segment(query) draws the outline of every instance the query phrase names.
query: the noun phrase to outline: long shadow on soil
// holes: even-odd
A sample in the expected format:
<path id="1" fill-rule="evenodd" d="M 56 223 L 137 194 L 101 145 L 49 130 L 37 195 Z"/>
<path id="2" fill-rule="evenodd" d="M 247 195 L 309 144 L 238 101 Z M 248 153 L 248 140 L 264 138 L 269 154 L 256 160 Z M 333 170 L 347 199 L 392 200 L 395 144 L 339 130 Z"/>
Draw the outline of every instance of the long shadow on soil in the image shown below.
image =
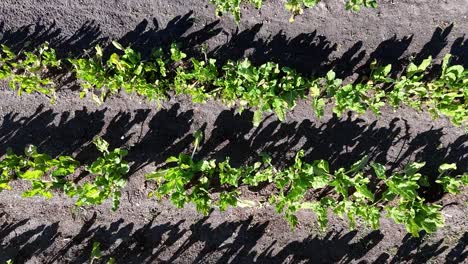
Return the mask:
<path id="1" fill-rule="evenodd" d="M 15 223 L 5 222 L 0 228 L 0 263 L 12 258 L 15 263 L 25 263 L 33 257 L 40 258 L 41 263 L 54 263 L 64 261 L 71 263 L 85 263 L 89 261 L 93 242 L 99 242 L 105 259 L 112 257 L 119 263 L 151 263 L 155 262 L 214 263 L 283 263 L 287 261 L 291 263 L 332 263 L 349 263 L 357 261 L 362 258 L 385 238 L 379 231 L 373 231 L 362 237 L 358 237 L 358 232 L 329 232 L 321 236 L 312 235 L 302 240 L 293 241 L 281 247 L 276 240 L 268 239 L 265 234 L 270 222 L 254 223 L 252 217 L 239 222 L 225 222 L 215 225 L 209 222 L 209 217 L 203 218 L 186 228 L 183 220 L 176 223 L 156 221 L 157 216 L 143 226 L 138 228 L 132 223 L 125 223 L 122 219 L 107 225 L 101 225 L 96 222 L 97 217 L 95 213 L 90 219 L 85 222 L 77 234 L 65 237 L 58 231 L 60 223 L 34 227 L 30 230 L 21 227 L 28 223 L 28 219 Z M 408 235 L 401 242 L 391 241 L 395 244 L 393 256 L 386 253 L 381 254 L 373 263 L 399 263 L 403 261 L 410 261 L 416 263 L 424 263 L 449 250 L 445 259 L 451 263 L 463 263 L 467 256 L 466 247 L 466 232 L 453 249 L 442 245 L 444 239 L 434 242 L 427 242 L 424 234 L 419 238 L 414 238 Z M 267 242 L 259 241 L 267 238 Z"/>
<path id="2" fill-rule="evenodd" d="M 55 243 L 60 234 L 58 233 L 59 223 L 55 223 L 48 225 L 35 226 L 34 228 L 25 230 L 20 234 L 16 233 L 18 228 L 20 228 L 28 224 L 29 219 L 25 219 L 17 222 L 2 221 L 4 222 L 0 226 L 0 262 L 4 263 L 15 256 L 16 263 L 23 263 L 48 249 L 52 245 Z M 4 220 L 6 213 L 1 212 L 0 215 L 0 219 Z"/>
<path id="3" fill-rule="evenodd" d="M 109 37 L 103 35 L 100 25 L 93 21 L 87 21 L 75 32 L 71 35 L 67 36 L 62 32 L 62 29 L 57 27 L 56 23 L 46 23 L 39 21 L 33 24 L 29 24 L 16 29 L 7 29 L 6 23 L 2 21 L 0 24 L 0 43 L 5 44 L 15 51 L 19 51 L 24 49 L 30 50 L 46 42 L 52 47 L 56 49 L 59 58 L 80 56 L 93 51 L 96 45 L 107 46 L 110 41 Z M 189 12 L 184 15 L 176 16 L 163 27 L 161 27 L 157 19 L 153 18 L 151 22 L 146 19 L 142 20 L 134 29 L 128 32 L 117 41 L 125 46 L 132 46 L 133 48 L 142 52 L 144 58 L 148 57 L 153 49 L 161 47 L 166 47 L 172 43 L 183 43 L 189 50 L 203 43 L 212 37 L 220 33 L 223 29 L 215 27 L 219 24 L 219 20 L 205 26 L 199 30 L 192 30 L 195 21 L 193 17 L 193 12 Z"/>
<path id="4" fill-rule="evenodd" d="M 179 114 L 179 103 L 167 109 L 163 109 L 157 112 L 146 109 L 131 111 L 121 111 L 115 115 L 108 114 L 108 107 L 90 112 L 85 106 L 81 110 L 58 112 L 48 109 L 43 105 L 39 106 L 32 115 L 26 117 L 14 112 L 8 113 L 1 117 L 0 132 L 0 156 L 6 153 L 7 147 L 20 154 L 29 143 L 38 146 L 41 151 L 47 152 L 50 156 L 65 155 L 76 155 L 77 159 L 85 163 L 95 159 L 100 154 L 91 143 L 94 137 L 100 135 L 111 143 L 111 148 L 122 147 L 139 151 L 132 151 L 131 161 L 140 166 L 153 155 L 159 156 L 167 154 L 165 150 L 172 149 L 171 154 L 181 151 L 190 144 L 192 137 L 189 133 L 193 114 L 191 110 Z M 177 147 L 177 140 L 184 136 L 188 137 L 180 142 L 183 148 Z M 128 141 L 137 142 L 139 144 L 132 144 Z M 145 145 L 150 148 L 146 153 Z"/>
<path id="5" fill-rule="evenodd" d="M 448 44 L 448 38 L 454 26 L 453 24 L 445 28 L 436 28 L 431 38 L 417 54 L 407 54 L 407 50 L 411 44 L 414 36 L 399 37 L 395 35 L 383 41 L 373 51 L 363 50 L 363 41 L 358 41 L 347 50 L 338 55 L 337 50 L 338 44 L 331 41 L 316 30 L 308 33 L 302 33 L 293 37 L 287 36 L 285 32 L 281 31 L 264 38 L 256 37 L 264 25 L 260 23 L 242 31 L 228 32 L 220 27 L 219 21 L 215 21 L 201 28 L 194 29 L 195 21 L 192 11 L 183 15 L 177 16 L 165 25 L 161 25 L 156 18 L 142 20 L 135 28 L 117 40 L 125 46 L 131 46 L 142 53 L 143 58 L 148 58 L 152 50 L 159 48 L 166 48 L 172 43 L 179 43 L 184 51 L 195 57 L 203 58 L 203 46 L 206 42 L 217 35 L 221 40 L 223 35 L 227 39 L 218 46 L 212 48 L 208 55 L 218 59 L 219 65 L 223 65 L 227 60 L 238 60 L 248 57 L 256 64 L 264 63 L 268 61 L 276 62 L 283 66 L 291 67 L 306 75 L 322 75 L 331 69 L 335 70 L 339 78 L 345 78 L 357 72 L 361 76 L 368 74 L 370 64 L 374 59 L 383 64 L 393 64 L 392 71 L 394 75 L 400 72 L 407 63 L 410 55 L 418 62 L 430 55 L 434 57 L 438 56 Z M 93 21 L 87 21 L 72 35 L 66 36 L 55 23 L 44 23 L 40 21 L 34 24 L 26 25 L 17 29 L 6 29 L 6 22 L 0 22 L 0 43 L 10 45 L 15 51 L 36 47 L 46 41 L 57 50 L 59 57 L 72 56 L 81 56 L 87 53 L 93 53 L 93 47 L 98 44 L 106 46 L 109 42 L 109 38 L 103 35 L 100 26 Z M 454 62 L 468 66 L 467 49 L 467 39 L 463 36 L 455 40 L 451 47 L 451 53 L 455 55 Z M 116 49 L 109 45 L 106 54 Z"/>
<path id="6" fill-rule="evenodd" d="M 83 55 L 83 50 L 88 50 L 99 44 L 103 44 L 108 38 L 102 36 L 102 32 L 99 25 L 98 25 L 93 21 L 87 21 L 75 32 L 70 36 L 64 36 L 62 31 L 63 30 L 57 27 L 56 23 L 44 23 L 41 21 L 36 22 L 38 23 L 26 25 L 16 29 L 6 29 L 5 22 L 0 22 L 0 32 L 2 36 L 0 39 L 0 43 L 9 46 L 12 50 L 17 51 L 25 49 L 32 49 L 46 42 L 50 43 L 50 46 L 56 49 L 59 56 L 76 56 Z"/>

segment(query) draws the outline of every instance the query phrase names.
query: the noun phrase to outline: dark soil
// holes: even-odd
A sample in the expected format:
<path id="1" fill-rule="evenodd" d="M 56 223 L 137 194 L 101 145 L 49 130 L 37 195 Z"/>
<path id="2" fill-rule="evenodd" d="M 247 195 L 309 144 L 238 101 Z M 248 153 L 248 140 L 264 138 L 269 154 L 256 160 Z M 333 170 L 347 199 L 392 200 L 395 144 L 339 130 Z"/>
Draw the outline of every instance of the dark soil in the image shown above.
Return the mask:
<path id="1" fill-rule="evenodd" d="M 468 255 L 467 192 L 455 197 L 434 192 L 425 194 L 428 200 L 442 204 L 447 224 L 435 234 L 414 238 L 407 235 L 403 227 L 383 218 L 380 231 L 366 230 L 348 231 L 346 221 L 332 217 L 328 232 L 320 232 L 312 214 L 301 212 L 299 228 L 292 231 L 284 219 L 271 209 L 232 209 L 227 212 L 214 211 L 207 217 L 200 216 L 194 208 L 176 209 L 167 202 L 158 203 L 146 197 L 149 190 L 143 175 L 158 166 L 169 156 L 190 150 L 194 131 L 203 128 L 207 137 L 197 158 L 223 158 L 229 155 L 235 164 L 242 164 L 255 160 L 260 152 L 270 152 L 279 166 L 287 164 L 299 149 L 305 149 L 307 160 L 324 159 L 331 161 L 333 167 L 346 166 L 366 154 L 396 170 L 411 160 L 426 161 L 425 174 L 436 175 L 437 165 L 455 161 L 462 172 L 468 168 L 468 138 L 463 128 L 454 127 L 447 119 L 432 120 L 429 115 L 405 108 L 394 111 L 388 107 L 379 118 L 369 114 L 357 116 L 351 113 L 342 118 L 332 116 L 330 109 L 322 120 L 317 120 L 306 101 L 300 103 L 283 124 L 270 115 L 258 129 L 251 126 L 252 112 L 246 110 L 241 116 L 214 101 L 203 105 L 194 104 L 184 97 L 174 98 L 159 107 L 126 95 L 117 96 L 98 107 L 89 99 L 79 100 L 77 93 L 68 89 L 73 83 L 64 86 L 55 105 L 50 105 L 47 99 L 38 95 L 17 96 L 2 83 L 0 90 L 0 156 L 10 147 L 20 152 L 26 144 L 37 144 L 40 150 L 55 155 L 73 153 L 83 164 L 99 155 L 90 142 L 94 136 L 101 135 L 114 146 L 130 149 L 128 160 L 132 162 L 132 172 L 118 211 L 113 214 L 109 204 L 73 211 L 73 200 L 58 196 L 50 200 L 21 198 L 22 183 L 15 183 L 14 190 L 0 193 L 0 264 L 11 258 L 17 263 L 88 263 L 92 242 L 99 241 L 106 257 L 114 256 L 118 263 L 308 263 L 464 263 Z M 228 16 L 217 21 L 209 1 L 181 0 L 162 1 L 156 0 L 111 1 L 81 0 L 3 0 L 0 4 L 0 41 L 16 48 L 48 41 L 63 55 L 77 55 L 101 42 L 117 38 L 123 45 L 131 44 L 145 53 L 155 47 L 177 41 L 190 53 L 199 54 L 200 44 L 208 43 L 212 55 L 221 60 L 241 58 L 248 55 L 257 63 L 272 60 L 310 74 L 320 74 L 335 66 L 341 77 L 350 77 L 374 58 L 401 66 L 412 56 L 418 61 L 430 54 L 438 58 L 449 51 L 459 57 L 458 62 L 467 65 L 468 4 L 466 0 L 440 1 L 381 1 L 381 8 L 353 14 L 344 11 L 342 1 L 328 0 L 297 18 L 294 24 L 288 24 L 289 14 L 283 10 L 282 1 L 272 0 L 260 11 L 246 8 L 244 18 L 238 28 Z"/>

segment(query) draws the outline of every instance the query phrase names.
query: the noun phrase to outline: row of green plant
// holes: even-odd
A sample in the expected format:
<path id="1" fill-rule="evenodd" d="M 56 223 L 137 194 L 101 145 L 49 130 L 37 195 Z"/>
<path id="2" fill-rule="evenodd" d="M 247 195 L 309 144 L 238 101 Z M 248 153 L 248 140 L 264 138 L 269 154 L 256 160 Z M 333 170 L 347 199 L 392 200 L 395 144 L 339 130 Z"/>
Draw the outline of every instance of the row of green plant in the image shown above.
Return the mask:
<path id="1" fill-rule="evenodd" d="M 126 175 L 129 170 L 129 164 L 123 159 L 127 154 L 126 150 L 117 148 L 112 151 L 108 150 L 109 144 L 98 136 L 93 142 L 102 155 L 89 165 L 85 169 L 86 174 L 92 176 L 93 180 L 91 180 L 87 176 L 85 182 L 80 184 L 75 182 L 77 174 L 80 170 L 80 163 L 70 156 L 61 156 L 54 158 L 46 154 L 39 153 L 35 146 L 30 145 L 25 148 L 24 154 L 20 155 L 15 154 L 9 149 L 6 155 L 0 162 L 0 191 L 11 189 L 10 182 L 17 179 L 30 182 L 30 188 L 23 192 L 23 197 L 41 196 L 48 199 L 52 198 L 54 190 L 65 193 L 68 196 L 76 199 L 76 206 L 98 205 L 111 198 L 113 202 L 113 210 L 117 209 L 120 202 L 121 190 L 126 184 Z"/>
<path id="2" fill-rule="evenodd" d="M 348 219 L 351 228 L 355 228 L 357 219 L 361 219 L 373 228 L 378 229 L 382 211 L 397 223 L 403 224 L 412 235 L 418 236 L 419 231 L 433 232 L 444 224 L 444 218 L 440 211 L 441 206 L 427 203 L 419 194 L 421 188 L 430 186 L 429 177 L 418 172 L 426 163 L 410 162 L 402 171 L 390 174 L 382 164 L 370 162 L 367 156 L 350 167 L 331 170 L 328 161 L 320 160 L 309 163 L 303 162 L 304 151 L 298 152 L 293 165 L 280 169 L 273 166 L 269 155 L 261 154 L 262 159 L 252 165 L 232 167 L 228 159 L 222 162 L 211 160 L 195 161 L 193 157 L 202 139 L 201 131 L 195 134 L 195 146 L 192 155 L 182 154 L 168 159 L 166 168 L 157 170 L 146 175 L 147 180 L 156 182 L 156 188 L 150 192 L 149 196 L 161 199 L 168 197 L 173 204 L 180 208 L 192 202 L 200 213 L 207 214 L 215 207 L 223 211 L 230 207 L 259 207 L 273 205 L 278 213 L 282 213 L 293 227 L 299 222 L 295 214 L 300 210 L 310 210 L 316 213 L 318 222 L 323 229 L 327 226 L 329 211 Z M 75 182 L 80 165 L 76 160 L 68 156 L 52 158 L 48 155 L 39 153 L 34 146 L 27 146 L 23 155 L 16 155 L 10 150 L 0 162 L 0 191 L 11 188 L 10 181 L 18 179 L 30 182 L 30 188 L 23 192 L 23 197 L 41 196 L 50 199 L 54 190 L 76 199 L 76 206 L 98 205 L 111 198 L 113 202 L 113 210 L 118 209 L 121 195 L 121 190 L 126 184 L 126 175 L 130 168 L 124 158 L 128 152 L 118 148 L 108 151 L 109 143 L 97 137 L 93 142 L 102 155 L 84 169 L 86 173 L 93 176 L 93 180 L 86 178 L 84 183 Z M 449 173 L 457 168 L 455 164 L 444 164 L 439 167 L 440 174 L 435 181 L 446 192 L 458 195 L 463 185 L 468 185 L 468 174 L 454 176 Z M 271 185 L 274 189 L 263 200 L 255 201 L 242 199 L 242 189 Z M 322 198 L 310 199 L 319 192 L 323 193 Z M 370 184 L 373 178 L 378 180 Z"/>
<path id="3" fill-rule="evenodd" d="M 326 76 L 317 78 L 308 78 L 287 67 L 280 67 L 277 63 L 269 62 L 256 67 L 247 59 L 235 62 L 231 61 L 221 66 L 216 64 L 216 60 L 206 57 L 202 60 L 188 58 L 174 43 L 167 50 L 160 48 L 154 51 L 148 60 L 142 59 L 141 54 L 130 47 L 125 48 L 116 42 L 112 43 L 119 51 L 110 55 L 108 59 L 104 59 L 102 47 L 97 46 L 94 56 L 68 60 L 83 88 L 82 97 L 89 93 L 96 102 L 101 103 L 110 95 L 115 94 L 122 90 L 130 94 L 137 94 L 152 100 L 166 100 L 172 93 L 190 95 L 195 103 L 203 103 L 210 99 L 219 100 L 228 106 L 237 106 L 241 113 L 246 106 L 254 110 L 253 124 L 257 126 L 261 121 L 265 112 L 274 112 L 281 121 L 285 120 L 287 112 L 293 109 L 299 99 L 309 99 L 316 115 L 322 117 L 326 103 L 334 103 L 334 112 L 340 115 L 350 110 L 361 114 L 369 110 L 379 115 L 382 107 L 387 104 L 395 108 L 406 105 L 418 110 L 428 110 L 434 117 L 447 116 L 456 125 L 460 125 L 468 120 L 468 70 L 461 65 L 450 65 L 451 55 L 445 55 L 438 74 L 430 79 L 428 71 L 431 67 L 432 57 L 425 59 L 420 64 L 410 63 L 402 75 L 392 78 L 390 64 L 381 66 L 375 61 L 371 63 L 369 77 L 359 82 L 346 84 L 336 76 L 335 71 L 329 71 Z M 55 93 L 50 79 L 43 77 L 45 72 L 53 71 L 63 63 L 56 59 L 54 50 L 44 45 L 36 52 L 21 53 L 15 56 L 5 45 L 0 58 L 1 79 L 8 79 L 12 88 L 30 93 L 35 91 L 50 95 Z M 28 65 L 34 65 L 34 70 L 30 70 Z"/>
<path id="4" fill-rule="evenodd" d="M 225 13 L 231 13 L 237 23 L 241 20 L 241 4 L 249 4 L 254 7 L 258 9 L 262 7 L 264 0 L 209 0 L 216 8 L 216 12 L 217 16 L 221 16 Z M 322 0 L 287 0 L 283 7 L 292 14 L 289 22 L 293 22 L 295 17 L 298 15 L 303 14 L 305 8 L 312 8 L 316 6 Z M 347 0 L 345 6 L 346 10 L 350 10 L 358 12 L 362 7 L 371 8 L 376 8 L 378 4 L 376 0 Z"/>
<path id="5" fill-rule="evenodd" d="M 440 211 L 441 205 L 427 203 L 419 194 L 422 188 L 430 186 L 429 176 L 419 173 L 425 162 L 414 162 L 407 164 L 405 168 L 398 172 L 389 173 L 383 164 L 371 162 L 367 155 L 349 168 L 340 168 L 332 171 L 328 162 L 324 160 L 318 160 L 308 163 L 303 161 L 304 151 L 298 151 L 293 165 L 280 169 L 273 167 L 270 156 L 262 154 L 262 161 L 248 166 L 232 167 L 228 159 L 222 162 L 211 160 L 194 160 L 193 155 L 181 154 L 167 160 L 168 168 L 160 169 L 146 175 L 147 179 L 156 182 L 156 187 L 149 195 L 160 199 L 168 197 L 173 204 L 180 208 L 189 203 L 194 204 L 197 210 L 206 215 L 215 207 L 223 211 L 230 207 L 261 207 L 269 205 L 274 206 L 277 212 L 283 214 L 293 228 L 299 221 L 296 215 L 299 210 L 310 210 L 315 213 L 321 228 L 326 228 L 328 221 L 329 211 L 348 219 L 350 228 L 354 229 L 358 218 L 374 229 L 379 229 L 380 218 L 383 212 L 397 223 L 404 225 L 409 233 L 416 237 L 423 230 L 429 233 L 435 232 L 437 228 L 444 225 L 444 217 Z M 449 173 L 457 169 L 456 164 L 444 164 L 439 167 L 439 174 L 435 182 L 443 188 L 444 192 L 458 195 L 463 185 L 468 185 L 468 174 L 454 176 Z M 261 201 L 242 200 L 242 189 L 271 185 L 275 188 Z M 310 198 L 320 192 L 325 195 L 318 199 Z M 200 135 L 196 139 L 194 153 L 201 139 Z M 371 179 L 376 179 L 371 185 Z"/>

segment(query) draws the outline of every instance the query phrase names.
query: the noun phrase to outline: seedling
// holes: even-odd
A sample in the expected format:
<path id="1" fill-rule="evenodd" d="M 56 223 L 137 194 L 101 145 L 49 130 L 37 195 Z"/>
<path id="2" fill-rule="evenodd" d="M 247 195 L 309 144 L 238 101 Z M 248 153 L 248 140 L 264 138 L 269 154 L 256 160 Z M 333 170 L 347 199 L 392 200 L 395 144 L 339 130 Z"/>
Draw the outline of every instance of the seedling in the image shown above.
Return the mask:
<path id="1" fill-rule="evenodd" d="M 19 96 L 24 92 L 29 94 L 35 92 L 41 93 L 51 98 L 51 102 L 55 102 L 55 92 L 53 80 L 45 77 L 50 71 L 60 69 L 61 61 L 57 59 L 54 49 L 50 48 L 46 42 L 33 52 L 21 52 L 17 54 L 13 53 L 6 45 L 1 44 L 0 59 L 0 79 L 5 79 L 9 81 L 10 88 L 18 92 Z"/>
<path id="2" fill-rule="evenodd" d="M 372 8 L 377 8 L 378 5 L 376 0 L 348 0 L 346 4 L 346 8 L 347 10 L 351 10 L 356 12 L 360 11 L 361 7 Z"/>
<path id="3" fill-rule="evenodd" d="M 240 6 L 242 2 L 245 2 L 254 5 L 257 9 L 261 8 L 263 0 L 210 0 L 211 3 L 215 5 L 216 9 L 216 14 L 217 16 L 221 16 L 225 13 L 230 13 L 233 15 L 236 22 L 239 22 L 241 18 L 241 8 Z"/>
<path id="4" fill-rule="evenodd" d="M 73 175 L 80 165 L 76 160 L 69 156 L 61 156 L 53 158 L 46 154 L 39 153 L 35 146 L 30 145 L 25 148 L 24 155 L 16 155 L 10 149 L 4 159 L 0 161 L 0 191 L 12 189 L 9 184 L 12 180 L 18 179 L 30 182 L 31 187 L 23 193 L 23 197 L 42 196 L 49 199 L 53 196 L 53 191 L 60 191 L 65 193 L 71 197 L 77 197 L 76 205 L 78 206 L 102 204 L 107 198 L 112 198 L 114 211 L 118 208 L 121 194 L 121 190 L 126 184 L 125 176 L 129 170 L 129 164 L 123 159 L 126 155 L 128 151 L 117 148 L 112 151 L 108 150 L 109 143 L 98 137 L 93 141 L 99 151 L 104 154 L 86 168 L 88 172 L 96 177 L 93 182 L 87 182 L 82 185 L 78 185 L 71 180 L 69 176 Z"/>
<path id="5" fill-rule="evenodd" d="M 88 182 L 80 186 L 74 186 L 66 190 L 67 195 L 71 197 L 77 196 L 78 199 L 76 203 L 77 206 L 94 205 L 102 204 L 107 199 L 112 198 L 113 205 L 112 210 L 117 210 L 120 204 L 121 190 L 126 184 L 125 176 L 129 171 L 129 164 L 123 158 L 129 153 L 125 150 L 117 148 L 112 151 L 108 151 L 109 144 L 100 137 L 96 137 L 93 142 L 96 147 L 103 155 L 85 169 L 91 174 L 96 177 L 93 183 Z"/>

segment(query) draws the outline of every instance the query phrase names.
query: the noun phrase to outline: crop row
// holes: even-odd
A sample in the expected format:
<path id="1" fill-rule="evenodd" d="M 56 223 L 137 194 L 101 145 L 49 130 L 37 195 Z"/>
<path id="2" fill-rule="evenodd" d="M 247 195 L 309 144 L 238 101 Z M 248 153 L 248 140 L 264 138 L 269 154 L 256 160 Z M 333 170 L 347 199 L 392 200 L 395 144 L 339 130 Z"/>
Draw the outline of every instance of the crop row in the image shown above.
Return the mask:
<path id="1" fill-rule="evenodd" d="M 235 62 L 230 61 L 223 65 L 217 65 L 216 60 L 206 57 L 202 60 L 187 57 L 174 43 L 166 50 L 161 48 L 154 50 L 148 60 L 142 59 L 141 54 L 130 47 L 125 48 L 116 42 L 112 44 L 119 50 L 105 59 L 101 46 L 96 46 L 94 55 L 83 58 L 68 59 L 63 61 L 56 59 L 55 51 L 45 44 L 33 52 L 24 52 L 15 54 L 3 44 L 0 56 L 0 79 L 9 80 L 10 87 L 20 93 L 40 92 L 55 99 L 55 84 L 49 76 L 60 67 L 69 67 L 73 70 L 83 89 L 81 93 L 82 98 L 88 93 L 96 102 L 101 103 L 110 95 L 115 94 L 122 90 L 130 94 L 137 94 L 152 100 L 165 100 L 172 94 L 189 94 L 194 102 L 202 103 L 210 99 L 216 99 L 228 106 L 237 106 L 240 113 L 247 107 L 254 109 L 253 123 L 257 126 L 261 122 L 264 112 L 274 112 L 281 121 L 285 120 L 286 113 L 294 108 L 299 99 L 308 99 L 317 116 L 322 117 L 326 103 L 334 103 L 334 112 L 339 115 L 350 110 L 361 114 L 369 110 L 379 116 L 382 107 L 387 104 L 395 108 L 406 105 L 418 110 L 428 110 L 434 118 L 445 115 L 456 125 L 464 124 L 468 119 L 468 70 L 461 65 L 450 65 L 451 57 L 450 53 L 444 57 L 438 75 L 429 77 L 429 71 L 432 61 L 431 56 L 418 64 L 410 63 L 404 72 L 394 79 L 391 73 L 392 65 L 378 65 L 377 60 L 371 63 L 369 76 L 359 82 L 344 84 L 336 75 L 334 71 L 330 71 L 323 77 L 306 77 L 287 67 L 280 67 L 277 63 L 269 62 L 256 67 L 247 59 Z"/>
<path id="2" fill-rule="evenodd" d="M 262 153 L 262 161 L 236 168 L 232 167 L 228 159 L 222 162 L 211 160 L 193 161 L 193 155 L 182 154 L 168 159 L 166 167 L 150 173 L 146 175 L 147 180 L 154 181 L 156 186 L 149 196 L 161 199 L 168 197 L 173 204 L 180 208 L 189 203 L 193 203 L 198 211 L 207 215 L 211 209 L 218 208 L 222 211 L 230 207 L 261 207 L 270 205 L 275 207 L 277 212 L 283 214 L 292 227 L 298 223 L 296 213 L 300 210 L 310 210 L 314 212 L 321 227 L 325 229 L 328 219 L 328 212 L 332 212 L 349 220 L 350 228 L 355 228 L 357 219 L 361 219 L 373 228 L 378 229 L 381 216 L 383 212 L 397 223 L 405 225 L 406 229 L 414 236 L 418 236 L 419 231 L 434 232 L 444 224 L 444 217 L 440 211 L 441 205 L 427 203 L 419 194 L 421 188 L 431 185 L 429 178 L 418 171 L 426 164 L 422 162 L 409 163 L 402 171 L 390 173 L 382 164 L 369 162 L 370 158 L 366 156 L 348 168 L 341 168 L 331 171 L 328 161 L 320 160 L 308 163 L 301 160 L 305 152 L 299 151 L 292 165 L 281 169 L 274 167 L 269 156 Z M 76 199 L 76 206 L 97 205 L 111 198 L 113 202 L 113 211 L 118 208 L 122 189 L 126 184 L 129 165 L 124 159 L 128 151 L 117 148 L 112 151 L 108 150 L 108 143 L 100 138 L 95 138 L 94 143 L 102 155 L 90 165 L 85 167 L 86 174 L 92 175 L 92 179 L 76 180 L 76 174 L 81 171 L 78 161 L 68 156 L 62 156 L 55 158 L 39 153 L 35 147 L 27 146 L 24 155 L 17 155 L 9 151 L 0 163 L 0 190 L 10 189 L 10 181 L 17 179 L 30 182 L 30 188 L 23 193 L 23 197 L 41 196 L 51 199 L 53 190 L 63 192 L 68 196 Z M 456 164 L 444 164 L 439 167 L 440 174 L 435 180 L 435 184 L 440 184 L 445 192 L 458 194 L 463 185 L 468 185 L 468 174 L 453 176 L 450 172 L 456 169 Z M 242 199 L 242 189 L 270 185 L 274 188 L 263 200 L 255 201 Z M 199 133 L 196 137 L 194 153 L 202 139 Z M 311 194 L 322 192 L 321 198 L 310 200 Z M 369 179 L 373 179 L 372 186 Z"/>
<path id="3" fill-rule="evenodd" d="M 98 158 L 90 165 L 86 167 L 85 172 L 90 175 L 94 175 L 95 178 L 93 182 L 86 182 L 80 185 L 74 182 L 70 177 L 74 175 L 80 167 L 80 163 L 70 156 L 60 156 L 57 158 L 53 158 L 46 154 L 39 153 L 35 146 L 30 145 L 25 148 L 24 155 L 18 155 L 14 153 L 9 149 L 3 160 L 0 161 L 0 191 L 11 189 L 10 182 L 15 179 L 19 179 L 29 181 L 31 186 L 28 190 L 23 193 L 23 197 L 41 196 L 50 199 L 53 195 L 52 190 L 60 190 L 68 196 L 77 199 L 76 206 L 97 205 L 101 204 L 106 200 L 111 198 L 113 202 L 113 211 L 119 207 L 121 192 L 120 190 L 126 185 L 126 175 L 129 171 L 129 164 L 123 159 L 127 154 L 126 150 L 117 148 L 112 151 L 108 151 L 109 143 L 98 137 L 93 142 L 102 155 Z"/>
<path id="4" fill-rule="evenodd" d="M 239 22 L 241 18 L 241 3 L 247 3 L 253 6 L 259 10 L 262 6 L 264 0 L 211 0 L 209 1 L 216 6 L 216 12 L 217 16 L 221 16 L 225 13 L 230 13 L 233 15 L 236 22 Z M 290 19 L 290 23 L 294 21 L 295 16 L 302 14 L 304 12 L 304 8 L 312 8 L 318 4 L 322 0 L 287 0 L 284 5 L 285 9 L 289 11 L 292 15 Z M 363 7 L 370 8 L 377 8 L 377 0 L 347 0 L 345 6 L 347 10 L 358 11 Z"/>

